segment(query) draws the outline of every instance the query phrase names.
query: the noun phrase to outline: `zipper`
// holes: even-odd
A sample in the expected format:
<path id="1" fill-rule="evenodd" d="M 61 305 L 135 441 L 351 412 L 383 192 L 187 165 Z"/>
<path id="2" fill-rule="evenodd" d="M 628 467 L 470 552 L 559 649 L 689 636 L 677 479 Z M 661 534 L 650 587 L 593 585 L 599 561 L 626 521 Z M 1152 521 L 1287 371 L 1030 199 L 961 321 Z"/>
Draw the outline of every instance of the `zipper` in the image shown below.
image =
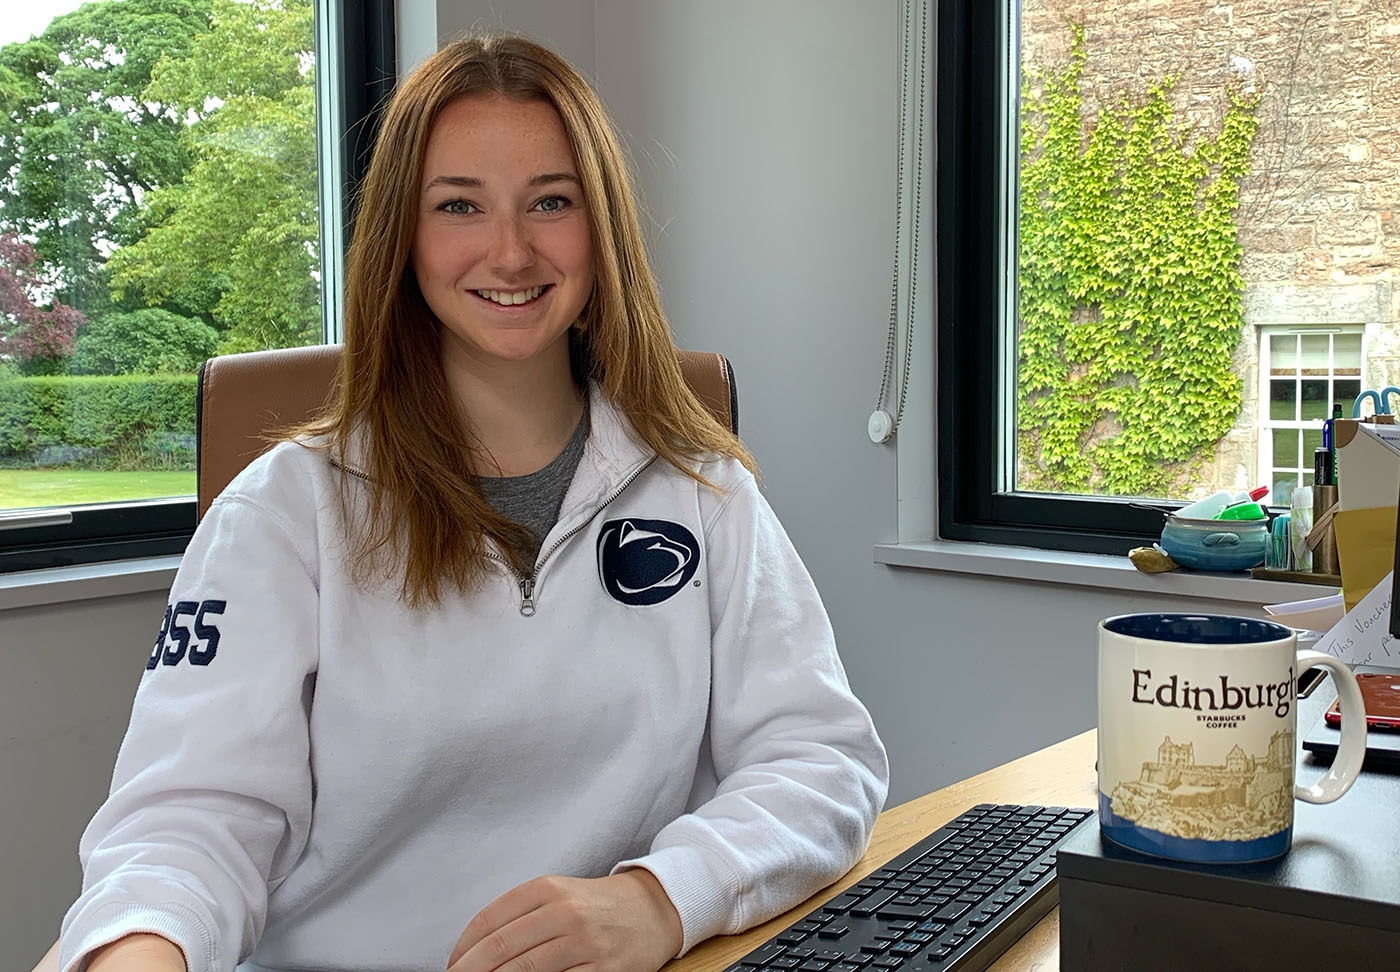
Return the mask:
<path id="1" fill-rule="evenodd" d="M 601 502 L 585 520 L 558 538 L 538 559 L 529 576 L 517 572 L 504 557 L 488 551 L 485 556 L 503 564 L 518 581 L 521 594 L 520 614 L 527 617 L 533 616 L 536 611 L 534 592 L 538 576 L 543 566 L 564 543 L 583 530 L 637 478 L 657 459 L 654 454 L 635 470 Z"/>

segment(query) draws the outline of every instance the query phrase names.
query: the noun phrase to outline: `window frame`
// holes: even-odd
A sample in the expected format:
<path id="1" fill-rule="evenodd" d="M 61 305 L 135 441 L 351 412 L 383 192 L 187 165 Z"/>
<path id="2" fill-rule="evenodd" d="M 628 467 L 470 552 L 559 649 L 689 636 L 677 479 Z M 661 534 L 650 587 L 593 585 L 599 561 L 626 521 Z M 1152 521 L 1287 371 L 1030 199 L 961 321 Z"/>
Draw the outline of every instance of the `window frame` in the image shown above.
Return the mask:
<path id="1" fill-rule="evenodd" d="M 1301 433 L 1314 432 L 1320 447 L 1324 418 L 1304 419 L 1273 419 L 1272 414 L 1272 384 L 1280 378 L 1272 374 L 1272 338 L 1280 335 L 1297 337 L 1295 353 L 1301 368 L 1302 338 L 1311 335 L 1328 337 L 1328 359 L 1326 376 L 1304 376 L 1299 370 L 1288 378 L 1295 383 L 1294 414 L 1301 411 L 1301 382 L 1306 379 L 1326 378 L 1329 402 L 1345 402 L 1350 399 L 1339 399 L 1335 391 L 1338 381 L 1355 381 L 1359 389 L 1364 386 L 1363 377 L 1366 359 L 1366 328 L 1364 324 L 1338 324 L 1304 325 L 1270 324 L 1258 328 L 1258 393 L 1259 411 L 1255 426 L 1258 430 L 1257 473 L 1259 483 L 1272 486 L 1276 472 L 1285 470 L 1298 473 L 1299 485 L 1312 486 L 1312 464 L 1306 449 L 1306 437 Z M 1300 464 L 1295 467 L 1284 467 L 1275 462 L 1273 435 L 1274 430 L 1299 431 Z M 1360 337 L 1356 374 L 1338 374 L 1337 339 L 1340 335 Z M 1283 505 L 1286 498 L 1276 493 L 1270 499 L 1276 505 Z"/>
<path id="2" fill-rule="evenodd" d="M 354 195 L 368 167 L 368 157 L 382 108 L 397 79 L 395 0 L 319 0 L 316 7 L 316 35 L 318 46 L 331 39 L 332 49 L 318 52 L 318 70 L 330 74 L 317 82 L 318 170 L 339 172 L 339 184 L 328 188 L 326 178 L 319 176 L 322 231 L 322 342 L 332 342 L 340 338 L 339 301 L 340 259 L 350 234 L 341 230 L 350 224 Z M 75 506 L 31 509 L 0 514 L 0 574 L 182 553 L 196 528 L 196 498 L 187 496 Z M 328 117 L 333 121 L 333 137 L 323 137 L 324 121 Z"/>
<path id="3" fill-rule="evenodd" d="M 1181 504 L 1134 498 L 1015 492 L 1007 487 L 1014 460 L 1014 349 L 1007 349 L 1003 322 L 1015 309 L 1015 195 L 1002 186 L 1016 171 L 1004 153 L 1015 144 L 1016 110 L 1007 92 L 1013 92 L 1019 57 L 1019 5 L 1013 0 L 939 0 L 937 29 L 936 272 L 937 529 L 939 538 L 1119 555 L 1159 538 L 1165 511 Z"/>

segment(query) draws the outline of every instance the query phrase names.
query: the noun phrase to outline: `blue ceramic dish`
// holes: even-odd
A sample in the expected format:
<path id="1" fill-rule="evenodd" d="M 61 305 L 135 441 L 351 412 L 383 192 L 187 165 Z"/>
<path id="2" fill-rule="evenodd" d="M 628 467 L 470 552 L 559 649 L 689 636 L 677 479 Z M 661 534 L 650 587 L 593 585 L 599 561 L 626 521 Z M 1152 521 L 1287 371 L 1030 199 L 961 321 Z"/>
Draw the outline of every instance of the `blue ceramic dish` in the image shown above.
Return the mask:
<path id="1" fill-rule="evenodd" d="M 1160 546 L 1178 564 L 1193 569 L 1213 571 L 1240 571 L 1262 564 L 1265 558 L 1268 534 L 1268 520 L 1238 521 L 1183 518 L 1169 513 L 1161 535 Z"/>

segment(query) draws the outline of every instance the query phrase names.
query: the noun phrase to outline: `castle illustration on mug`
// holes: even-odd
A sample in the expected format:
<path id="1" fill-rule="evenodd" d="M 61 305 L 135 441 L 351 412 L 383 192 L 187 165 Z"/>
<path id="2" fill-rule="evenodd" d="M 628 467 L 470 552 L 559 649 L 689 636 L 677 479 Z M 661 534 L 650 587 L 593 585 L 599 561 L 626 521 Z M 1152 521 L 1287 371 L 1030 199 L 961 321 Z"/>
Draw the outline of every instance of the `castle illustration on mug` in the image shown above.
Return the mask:
<path id="1" fill-rule="evenodd" d="M 1294 733 L 1288 729 L 1273 733 L 1264 756 L 1250 756 L 1237 744 L 1228 752 L 1223 765 L 1196 764 L 1192 743 L 1177 744 L 1165 736 L 1154 761 L 1145 761 L 1138 780 L 1118 782 L 1110 795 L 1113 814 L 1140 827 L 1181 838 L 1212 840 L 1250 840 L 1277 834 L 1291 824 L 1294 770 Z"/>

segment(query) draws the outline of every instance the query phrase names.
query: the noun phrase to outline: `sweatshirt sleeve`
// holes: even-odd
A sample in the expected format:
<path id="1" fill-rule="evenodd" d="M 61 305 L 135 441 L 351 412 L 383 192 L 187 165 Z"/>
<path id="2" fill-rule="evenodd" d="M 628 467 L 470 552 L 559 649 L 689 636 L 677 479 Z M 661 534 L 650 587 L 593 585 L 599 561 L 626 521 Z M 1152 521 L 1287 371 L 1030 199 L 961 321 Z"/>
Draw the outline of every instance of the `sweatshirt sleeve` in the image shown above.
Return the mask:
<path id="1" fill-rule="evenodd" d="M 647 855 L 615 867 L 645 867 L 657 877 L 682 918 L 684 952 L 714 934 L 734 934 L 789 909 L 844 874 L 862 855 L 888 788 L 888 760 L 868 712 L 852 693 L 836 650 L 832 629 L 814 584 L 786 534 L 752 478 L 746 475 L 731 491 L 706 529 L 712 627 L 712 679 L 708 734 L 718 785 L 714 797 L 659 831 Z"/>
<path id="2" fill-rule="evenodd" d="M 182 949 L 190 972 L 228 972 L 253 949 L 265 923 L 268 896 L 306 844 L 311 808 L 308 715 L 317 655 L 317 582 L 313 562 L 304 556 L 287 523 L 241 497 L 224 494 L 202 520 L 180 565 L 160 629 L 136 694 L 130 723 L 118 755 L 109 796 L 93 817 L 79 844 L 83 892 L 64 917 L 59 966 L 67 972 L 83 968 L 90 951 L 133 932 L 150 932 L 167 937 Z"/>

